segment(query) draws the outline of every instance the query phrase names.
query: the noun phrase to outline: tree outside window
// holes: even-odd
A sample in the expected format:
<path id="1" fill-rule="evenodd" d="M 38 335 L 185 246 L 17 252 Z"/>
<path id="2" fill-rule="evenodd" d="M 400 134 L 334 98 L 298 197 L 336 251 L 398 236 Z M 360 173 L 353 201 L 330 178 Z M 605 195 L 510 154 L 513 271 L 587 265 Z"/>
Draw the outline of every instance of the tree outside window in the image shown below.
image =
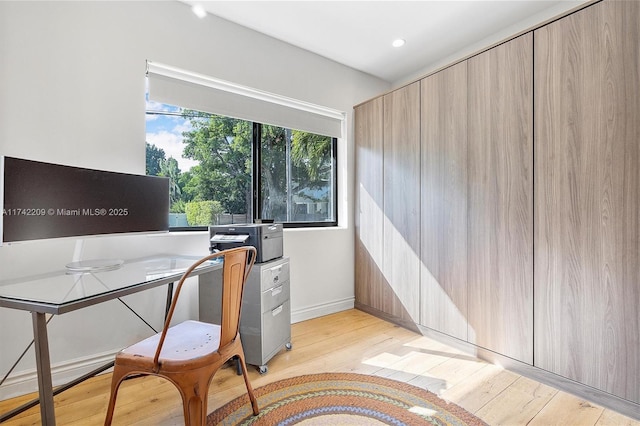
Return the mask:
<path id="1" fill-rule="evenodd" d="M 178 159 L 167 155 L 163 147 L 148 141 L 159 134 L 150 131 L 149 120 L 147 130 L 147 174 L 170 177 L 171 226 L 175 228 L 235 223 L 250 223 L 255 218 L 270 219 L 287 224 L 335 224 L 335 138 L 190 110 L 156 104 L 156 110 L 147 112 L 154 117 L 164 116 L 183 121 L 175 125 L 180 129 L 181 161 L 192 160 L 188 170 L 181 170 Z M 259 176 L 253 176 L 254 158 L 259 158 Z M 253 193 L 252 186 L 260 190 Z"/>

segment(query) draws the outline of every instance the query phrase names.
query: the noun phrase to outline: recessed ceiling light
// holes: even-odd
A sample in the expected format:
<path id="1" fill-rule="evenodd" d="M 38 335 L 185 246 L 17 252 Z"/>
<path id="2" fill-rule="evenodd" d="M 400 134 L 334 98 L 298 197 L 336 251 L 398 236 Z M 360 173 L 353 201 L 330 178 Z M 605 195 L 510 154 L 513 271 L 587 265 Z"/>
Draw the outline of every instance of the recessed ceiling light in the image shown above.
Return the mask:
<path id="1" fill-rule="evenodd" d="M 395 47 L 400 47 L 404 45 L 405 45 L 406 41 L 403 39 L 397 39 L 393 41 L 392 46 Z"/>
<path id="2" fill-rule="evenodd" d="M 202 5 L 196 4 L 197 5 L 193 5 L 191 10 L 197 17 L 202 19 L 203 18 L 207 16 L 207 13 L 203 7 Z"/>

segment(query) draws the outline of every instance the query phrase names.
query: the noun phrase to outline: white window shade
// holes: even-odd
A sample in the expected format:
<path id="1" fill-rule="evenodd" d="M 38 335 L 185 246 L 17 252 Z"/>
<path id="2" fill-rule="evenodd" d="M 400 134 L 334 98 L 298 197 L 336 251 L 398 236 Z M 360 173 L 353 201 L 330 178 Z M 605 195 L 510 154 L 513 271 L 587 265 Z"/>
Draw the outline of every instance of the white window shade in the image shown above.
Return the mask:
<path id="1" fill-rule="evenodd" d="M 147 62 L 147 73 L 149 80 L 149 96 L 151 100 L 163 103 L 235 118 L 309 132 L 332 137 L 341 138 L 345 113 L 340 111 L 304 102 L 191 72 L 153 62 Z"/>

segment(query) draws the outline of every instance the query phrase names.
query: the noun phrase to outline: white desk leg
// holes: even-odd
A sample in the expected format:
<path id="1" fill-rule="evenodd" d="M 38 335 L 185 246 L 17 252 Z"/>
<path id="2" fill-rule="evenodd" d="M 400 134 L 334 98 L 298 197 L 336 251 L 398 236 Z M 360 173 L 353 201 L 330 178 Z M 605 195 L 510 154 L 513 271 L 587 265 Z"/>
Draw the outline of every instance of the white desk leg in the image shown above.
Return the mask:
<path id="1" fill-rule="evenodd" d="M 53 390 L 50 361 L 46 319 L 46 314 L 36 312 L 32 312 L 32 317 L 36 359 L 38 383 L 41 417 L 42 425 L 49 426 L 55 426 L 55 415 L 53 397 Z"/>

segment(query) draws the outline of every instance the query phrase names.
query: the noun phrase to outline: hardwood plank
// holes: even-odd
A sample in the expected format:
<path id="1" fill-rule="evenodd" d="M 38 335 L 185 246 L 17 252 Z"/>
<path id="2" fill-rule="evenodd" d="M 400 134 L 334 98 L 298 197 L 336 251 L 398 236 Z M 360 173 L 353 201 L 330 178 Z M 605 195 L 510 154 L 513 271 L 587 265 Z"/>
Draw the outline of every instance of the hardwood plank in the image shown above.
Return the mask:
<path id="1" fill-rule="evenodd" d="M 529 423 L 551 399 L 558 391 L 550 387 L 526 378 L 520 377 L 510 386 L 475 413 L 478 416 L 488 423 L 498 425 L 525 425 Z M 504 411 L 504 407 L 511 407 L 508 411 Z"/>
<path id="2" fill-rule="evenodd" d="M 571 424 L 575 425 L 588 424 L 595 424 L 601 416 L 604 410 L 603 408 L 593 405 L 586 401 L 565 393 L 558 392 L 551 400 L 529 424 L 531 426 L 548 426 L 555 425 L 562 426 Z"/>
<path id="3" fill-rule="evenodd" d="M 370 374 L 384 374 L 397 380 L 405 378 L 412 384 L 441 392 L 442 397 L 473 411 L 490 424 L 522 425 L 542 414 L 545 420 L 554 421 L 553 409 L 544 413 L 543 408 L 557 391 L 478 360 L 444 344 L 356 310 L 351 310 L 292 325 L 293 351 L 283 351 L 269 362 L 269 373 L 260 376 L 255 368 L 250 368 L 250 379 L 254 387 L 289 377 L 317 372 L 348 371 Z M 181 401 L 173 386 L 154 377 L 132 379 L 123 384 L 116 407 L 114 425 L 178 425 L 183 423 Z M 109 393 L 111 374 L 105 374 L 89 380 L 55 397 L 56 414 L 60 425 L 87 426 L 103 424 Z M 232 366 L 222 369 L 214 378 L 208 398 L 208 410 L 211 411 L 245 392 L 244 384 Z M 640 425 L 640 423 L 605 409 L 597 421 L 599 425 Z M 7 426 L 40 425 L 39 411 L 37 407 L 2 424 Z M 562 418 L 579 417 L 582 409 L 579 405 L 567 404 Z M 23 397 L 0 402 L 0 411 L 5 412 Z M 318 330 L 322 336 L 315 344 L 312 340 L 313 330 Z M 580 426 L 594 424 L 591 417 Z"/>
<path id="4" fill-rule="evenodd" d="M 475 413 L 481 408 L 514 383 L 518 379 L 518 375 L 493 365 L 486 365 L 470 376 L 467 379 L 456 384 L 445 391 L 440 396 L 445 400 L 454 402 L 470 412 Z"/>
<path id="5" fill-rule="evenodd" d="M 467 132 L 467 65 L 465 61 L 430 76 L 421 81 L 421 285 L 421 320 L 419 324 L 467 341 Z"/>
<path id="6" fill-rule="evenodd" d="M 533 108 L 532 95 L 533 72 L 532 34 L 528 33 L 474 57 L 468 60 L 468 145 L 469 180 L 468 253 L 468 341 L 477 345 L 529 364 L 533 363 L 533 200 L 533 146 Z"/>
<path id="7" fill-rule="evenodd" d="M 596 426 L 637 426 L 640 422 L 634 420 L 621 414 L 615 412 L 607 409 L 605 409 L 601 416 L 596 423 Z"/>
<path id="8" fill-rule="evenodd" d="M 535 307 L 535 360 L 538 367 L 640 404 L 640 308 L 640 143 L 640 79 L 640 1 L 603 1 L 535 31 L 536 92 L 535 97 L 535 178 L 536 213 L 535 218 Z"/>
<path id="9" fill-rule="evenodd" d="M 426 371 L 429 376 L 436 378 L 442 381 L 442 385 L 437 386 L 427 386 L 426 388 L 431 391 L 440 396 L 447 390 L 460 383 L 475 373 L 486 365 L 483 361 L 465 356 L 456 356 Z"/>
<path id="10" fill-rule="evenodd" d="M 383 272 L 388 284 L 382 311 L 391 314 L 404 320 L 419 322 L 420 284 L 420 218 L 419 214 L 420 204 L 420 83 L 416 82 L 384 96 L 384 212 L 383 235 L 384 254 L 383 259 Z"/>

